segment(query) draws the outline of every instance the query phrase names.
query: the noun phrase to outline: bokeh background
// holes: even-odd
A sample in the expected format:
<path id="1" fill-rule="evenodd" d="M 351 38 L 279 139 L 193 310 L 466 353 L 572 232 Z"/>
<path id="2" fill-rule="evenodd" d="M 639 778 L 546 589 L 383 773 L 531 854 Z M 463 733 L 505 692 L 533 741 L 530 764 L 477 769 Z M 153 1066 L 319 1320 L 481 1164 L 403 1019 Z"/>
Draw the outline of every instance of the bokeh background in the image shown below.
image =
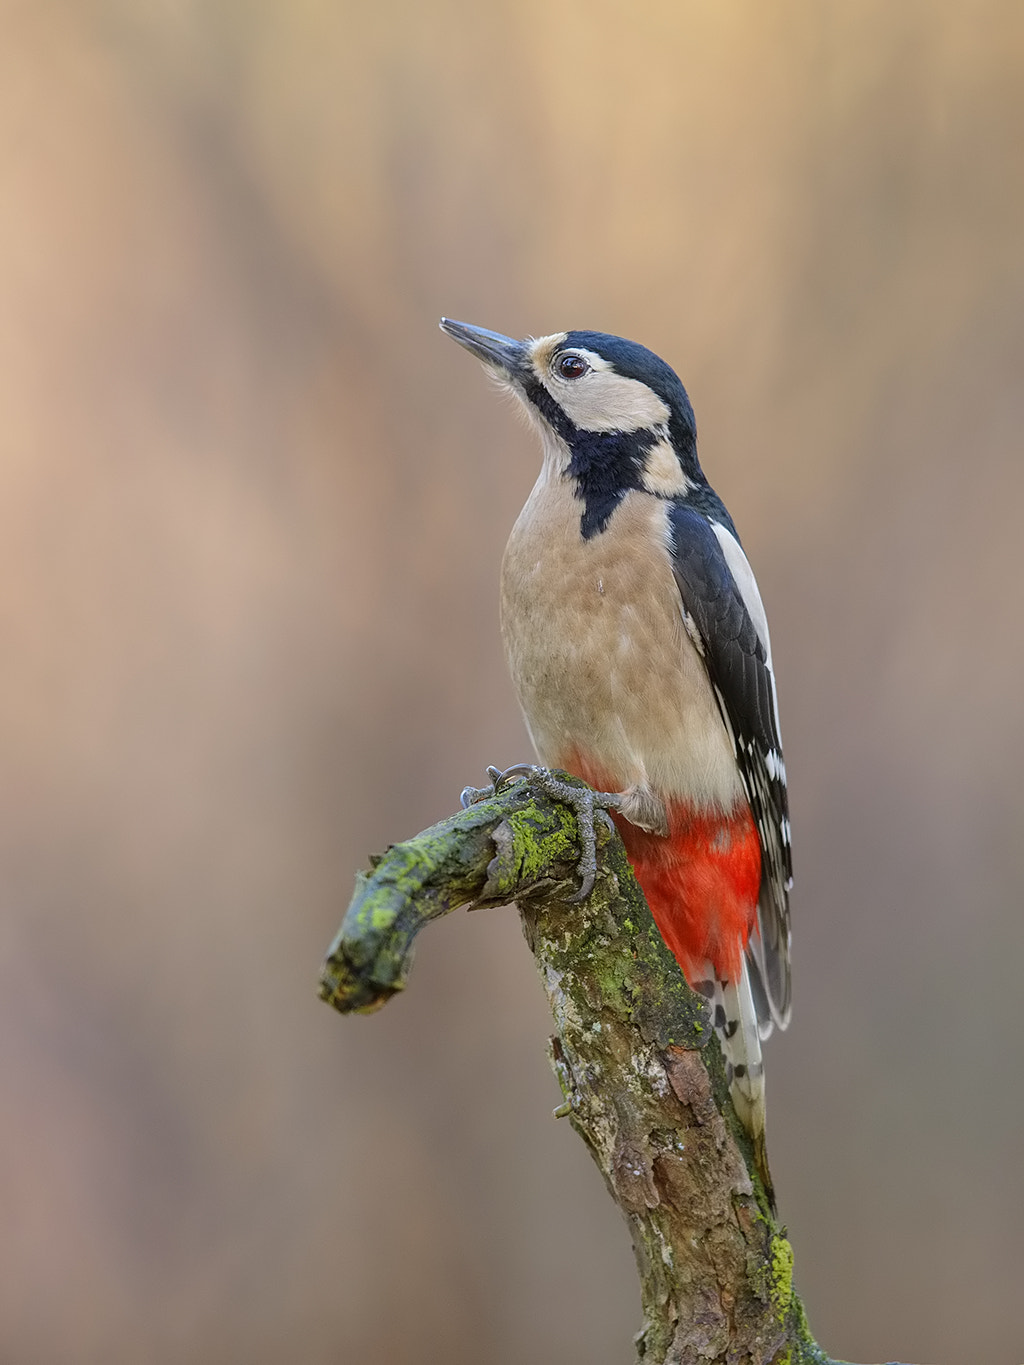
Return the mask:
<path id="1" fill-rule="evenodd" d="M 529 753 L 501 656 L 495 608 L 500 551 L 539 464 L 533 441 L 469 358 L 436 330 L 442 312 L 517 335 L 588 326 L 639 338 L 675 363 L 695 401 L 705 469 L 733 512 L 758 573 L 773 627 L 795 825 L 795 1018 L 768 1052 L 771 1157 L 813 1329 L 832 1353 L 856 1360 L 1015 1365 L 1022 1359 L 1024 870 L 1024 545 L 1024 10 L 1016 0 L 617 1 L 11 0 L 0 5 L 0 1058 L 0 1359 L 13 1365 L 188 1361 L 376 1365 L 626 1361 L 640 1315 L 628 1239 L 579 1140 L 550 1114 L 559 1097 L 544 1056 L 547 1012 L 513 911 L 452 916 L 425 935 L 408 993 L 372 1019 L 343 1020 L 315 999 L 317 970 L 366 855 L 452 811 L 461 785 Z"/>

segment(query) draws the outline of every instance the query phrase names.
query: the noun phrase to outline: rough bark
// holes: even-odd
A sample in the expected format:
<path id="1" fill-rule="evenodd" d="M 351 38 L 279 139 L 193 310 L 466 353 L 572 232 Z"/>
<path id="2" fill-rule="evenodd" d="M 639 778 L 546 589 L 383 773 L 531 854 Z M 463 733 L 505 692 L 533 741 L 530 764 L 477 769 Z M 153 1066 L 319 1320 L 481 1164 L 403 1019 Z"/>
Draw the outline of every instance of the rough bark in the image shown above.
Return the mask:
<path id="1" fill-rule="evenodd" d="M 406 985 L 415 935 L 424 924 L 459 907 L 517 905 L 551 1005 L 556 1030 L 548 1051 L 565 1100 L 561 1110 L 585 1142 L 631 1230 L 645 1320 L 636 1340 L 636 1359 L 644 1365 L 783 1365 L 836 1365 L 813 1341 L 792 1279 L 793 1255 L 757 1177 L 751 1147 L 729 1101 L 720 1050 L 702 999 L 689 989 L 662 941 L 616 834 L 602 826 L 599 832 L 599 876 L 585 903 L 570 903 L 578 854 L 575 817 L 526 783 L 519 783 L 389 850 L 358 878 L 354 897 L 322 970 L 320 996 L 342 1012 L 375 1010 Z"/>

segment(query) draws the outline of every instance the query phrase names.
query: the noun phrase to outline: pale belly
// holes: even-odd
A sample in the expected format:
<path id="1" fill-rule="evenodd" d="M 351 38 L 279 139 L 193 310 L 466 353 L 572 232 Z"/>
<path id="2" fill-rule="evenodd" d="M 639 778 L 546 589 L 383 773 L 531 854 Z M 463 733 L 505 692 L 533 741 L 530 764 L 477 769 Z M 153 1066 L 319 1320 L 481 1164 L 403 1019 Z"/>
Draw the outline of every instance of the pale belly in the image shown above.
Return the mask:
<path id="1" fill-rule="evenodd" d="M 662 797 L 731 810 L 743 791 L 732 747 L 701 657 L 684 627 L 679 595 L 665 551 L 666 503 L 641 492 L 628 493 L 603 532 L 584 542 L 579 527 L 581 505 L 564 479 L 542 475 L 513 530 L 502 568 L 502 631 L 511 674 L 538 755 L 543 763 L 563 767 L 577 754 L 613 777 L 618 789 L 641 786 Z"/>

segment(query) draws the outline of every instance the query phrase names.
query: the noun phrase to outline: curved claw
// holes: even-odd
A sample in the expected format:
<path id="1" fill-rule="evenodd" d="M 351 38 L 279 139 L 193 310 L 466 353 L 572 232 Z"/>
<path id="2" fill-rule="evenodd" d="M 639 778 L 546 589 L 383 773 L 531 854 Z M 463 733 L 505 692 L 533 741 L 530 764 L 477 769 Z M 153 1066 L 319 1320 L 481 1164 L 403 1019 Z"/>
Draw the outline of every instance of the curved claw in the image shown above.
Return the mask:
<path id="1" fill-rule="evenodd" d="M 571 903 L 580 903 L 588 897 L 594 886 L 596 879 L 596 837 L 593 793 L 582 789 L 573 789 L 574 795 L 570 803 L 576 817 L 581 849 L 577 870 L 581 878 L 581 884 L 577 891 L 566 899 Z"/>
<path id="2" fill-rule="evenodd" d="M 494 774 L 493 779 L 496 792 L 512 780 L 517 778 L 526 779 L 534 778 L 539 773 L 548 771 L 536 765 L 523 763 L 513 765 L 500 772 L 496 769 L 488 768 L 488 775 Z"/>
<path id="3" fill-rule="evenodd" d="M 492 764 L 487 767 L 486 772 L 491 781 L 489 786 L 480 788 L 465 786 L 460 793 L 460 807 L 467 810 L 471 805 L 495 797 L 510 778 L 529 777 L 537 771 L 535 765 L 517 764 L 503 771 Z"/>
<path id="4" fill-rule="evenodd" d="M 581 903 L 589 896 L 596 882 L 597 860 L 596 843 L 596 823 L 600 818 L 610 832 L 615 832 L 615 827 L 606 807 L 600 803 L 602 798 L 611 797 L 616 798 L 616 793 L 582 793 L 590 799 L 581 803 L 582 811 L 574 806 L 581 843 L 581 856 L 577 865 L 577 871 L 581 877 L 581 884 L 577 891 L 565 899 L 570 903 Z"/>

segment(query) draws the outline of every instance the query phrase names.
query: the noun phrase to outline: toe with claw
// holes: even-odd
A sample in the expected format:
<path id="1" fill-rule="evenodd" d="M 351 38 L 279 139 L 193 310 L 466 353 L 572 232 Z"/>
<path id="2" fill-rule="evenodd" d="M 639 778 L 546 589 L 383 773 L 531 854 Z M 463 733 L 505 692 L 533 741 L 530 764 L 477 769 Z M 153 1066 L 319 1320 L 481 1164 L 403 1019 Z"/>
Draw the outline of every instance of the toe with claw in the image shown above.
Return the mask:
<path id="1" fill-rule="evenodd" d="M 467 809 L 472 805 L 492 798 L 497 795 L 500 790 L 505 774 L 495 766 L 491 765 L 486 768 L 487 775 L 492 780 L 489 786 L 478 788 L 471 786 L 465 786 L 460 795 L 460 804 L 463 809 Z"/>

